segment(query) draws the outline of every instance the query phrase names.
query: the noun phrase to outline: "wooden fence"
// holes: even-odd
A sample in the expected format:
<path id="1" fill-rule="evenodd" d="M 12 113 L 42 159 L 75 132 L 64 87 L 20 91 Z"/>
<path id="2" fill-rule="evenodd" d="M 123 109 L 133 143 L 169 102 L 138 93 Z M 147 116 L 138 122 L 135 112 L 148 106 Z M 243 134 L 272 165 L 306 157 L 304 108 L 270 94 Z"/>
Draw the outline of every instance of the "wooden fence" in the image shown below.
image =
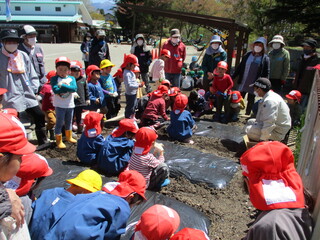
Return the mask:
<path id="1" fill-rule="evenodd" d="M 313 213 L 313 218 L 315 222 L 315 229 L 311 240 L 320 240 L 320 70 L 317 70 L 316 72 L 314 81 L 306 113 L 305 125 L 302 129 L 301 147 L 297 169 L 303 180 L 304 185 L 307 189 L 311 191 L 312 195 L 316 201 L 315 205 L 315 209 Z"/>

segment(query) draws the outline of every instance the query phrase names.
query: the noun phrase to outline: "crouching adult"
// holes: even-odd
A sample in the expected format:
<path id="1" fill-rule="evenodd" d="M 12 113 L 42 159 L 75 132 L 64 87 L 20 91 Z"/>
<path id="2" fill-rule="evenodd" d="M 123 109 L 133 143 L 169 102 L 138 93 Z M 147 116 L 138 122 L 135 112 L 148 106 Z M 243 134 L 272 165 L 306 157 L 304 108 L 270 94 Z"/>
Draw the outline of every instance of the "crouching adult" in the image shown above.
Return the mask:
<path id="1" fill-rule="evenodd" d="M 254 88 L 254 94 L 257 96 L 262 97 L 262 101 L 259 102 L 258 110 L 257 114 L 256 119 L 252 119 L 248 120 L 245 130 L 250 140 L 259 141 L 273 140 L 280 141 L 284 139 L 287 133 L 291 127 L 291 122 L 290 111 L 287 105 L 280 95 L 272 91 L 270 91 L 271 87 L 270 81 L 266 78 L 259 78 L 250 86 Z"/>
<path id="2" fill-rule="evenodd" d="M 311 239 L 312 231 L 312 219 L 306 206 L 306 200 L 304 194 L 304 189 L 302 181 L 294 166 L 294 157 L 292 151 L 284 144 L 276 141 L 260 142 L 254 147 L 246 151 L 240 158 L 242 173 L 245 178 L 249 192 L 250 199 L 254 207 L 262 212 L 259 215 L 256 220 L 250 228 L 246 236 L 241 240 L 280 240 L 295 239 L 304 240 Z"/>

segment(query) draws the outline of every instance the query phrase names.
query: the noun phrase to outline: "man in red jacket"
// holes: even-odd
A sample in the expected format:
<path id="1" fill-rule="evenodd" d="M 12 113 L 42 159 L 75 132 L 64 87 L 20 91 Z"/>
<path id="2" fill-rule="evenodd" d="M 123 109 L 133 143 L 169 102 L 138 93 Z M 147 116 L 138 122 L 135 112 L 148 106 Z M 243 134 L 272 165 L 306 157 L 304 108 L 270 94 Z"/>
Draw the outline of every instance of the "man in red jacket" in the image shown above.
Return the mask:
<path id="1" fill-rule="evenodd" d="M 186 48 L 184 44 L 181 40 L 180 30 L 176 29 L 172 29 L 170 32 L 170 38 L 164 43 L 163 48 L 169 50 L 171 54 L 171 58 L 168 59 L 165 63 L 165 77 L 171 82 L 174 87 L 180 87 L 181 71 L 183 63 L 186 57 Z"/>

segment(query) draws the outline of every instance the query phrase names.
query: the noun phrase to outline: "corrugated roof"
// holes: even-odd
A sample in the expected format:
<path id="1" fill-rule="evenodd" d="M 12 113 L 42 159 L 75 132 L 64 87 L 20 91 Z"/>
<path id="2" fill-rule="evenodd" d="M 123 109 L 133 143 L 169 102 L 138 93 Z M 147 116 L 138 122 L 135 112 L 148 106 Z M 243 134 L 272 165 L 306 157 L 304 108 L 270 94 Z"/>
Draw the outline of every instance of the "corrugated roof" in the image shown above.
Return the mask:
<path id="1" fill-rule="evenodd" d="M 68 16 L 39 16 L 21 15 L 12 15 L 11 20 L 14 21 L 26 21 L 45 22 L 75 22 L 80 19 L 81 19 L 82 16 L 80 15 Z M 6 16 L 4 15 L 0 15 L 0 21 L 6 21 Z"/>

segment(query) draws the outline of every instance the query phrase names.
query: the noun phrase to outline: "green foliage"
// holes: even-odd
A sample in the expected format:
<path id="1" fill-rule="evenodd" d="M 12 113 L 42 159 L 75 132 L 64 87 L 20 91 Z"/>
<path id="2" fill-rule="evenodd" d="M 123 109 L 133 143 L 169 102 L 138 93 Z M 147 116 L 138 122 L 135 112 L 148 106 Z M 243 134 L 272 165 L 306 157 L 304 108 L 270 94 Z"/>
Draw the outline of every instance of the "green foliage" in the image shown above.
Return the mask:
<path id="1" fill-rule="evenodd" d="M 300 131 L 303 126 L 304 126 L 305 122 L 305 114 L 303 114 L 300 119 L 301 124 L 293 129 L 293 130 L 297 132 L 297 135 L 295 141 L 295 148 L 293 153 L 294 155 L 295 166 L 297 166 L 297 165 L 299 158 L 301 146 L 301 142 L 302 132 Z"/>
<path id="2" fill-rule="evenodd" d="M 101 13 L 94 12 L 91 12 L 90 14 L 92 19 L 97 20 L 105 20 L 104 14 L 103 16 Z"/>

